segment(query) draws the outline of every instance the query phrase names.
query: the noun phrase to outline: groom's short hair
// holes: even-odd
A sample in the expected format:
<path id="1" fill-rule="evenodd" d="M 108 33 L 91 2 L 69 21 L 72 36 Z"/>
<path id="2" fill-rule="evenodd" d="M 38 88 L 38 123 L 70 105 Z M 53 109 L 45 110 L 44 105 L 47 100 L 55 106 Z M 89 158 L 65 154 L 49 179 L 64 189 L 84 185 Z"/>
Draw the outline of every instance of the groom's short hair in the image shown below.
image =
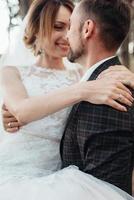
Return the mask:
<path id="1" fill-rule="evenodd" d="M 96 23 L 99 28 L 100 32 L 99 33 L 100 37 L 103 42 L 104 46 L 109 50 L 116 49 L 118 49 L 121 44 L 127 35 L 129 31 L 130 25 L 130 8 L 129 3 L 125 0 L 82 0 L 80 4 L 81 13 L 83 13 L 81 17 L 85 20 L 89 19 L 88 18 L 92 19 Z"/>

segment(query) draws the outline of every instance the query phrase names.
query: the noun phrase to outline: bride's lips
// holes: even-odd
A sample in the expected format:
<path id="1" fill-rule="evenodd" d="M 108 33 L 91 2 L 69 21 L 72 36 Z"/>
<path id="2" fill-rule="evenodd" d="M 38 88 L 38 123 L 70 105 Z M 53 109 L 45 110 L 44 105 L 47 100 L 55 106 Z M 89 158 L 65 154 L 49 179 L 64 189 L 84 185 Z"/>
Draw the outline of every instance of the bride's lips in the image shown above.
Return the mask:
<path id="1" fill-rule="evenodd" d="M 69 44 L 65 43 L 56 43 L 56 45 L 57 45 L 61 48 L 67 50 L 69 49 Z"/>

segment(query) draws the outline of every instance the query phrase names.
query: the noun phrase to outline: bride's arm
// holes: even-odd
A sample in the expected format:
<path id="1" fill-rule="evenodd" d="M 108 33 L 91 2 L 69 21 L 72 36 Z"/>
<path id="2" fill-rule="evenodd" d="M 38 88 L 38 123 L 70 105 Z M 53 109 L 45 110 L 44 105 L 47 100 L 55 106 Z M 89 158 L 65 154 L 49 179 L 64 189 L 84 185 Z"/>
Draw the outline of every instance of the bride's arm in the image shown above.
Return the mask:
<path id="1" fill-rule="evenodd" d="M 20 123 L 20 124 L 24 124 L 41 118 L 48 115 L 60 110 L 61 109 L 73 104 L 74 104 L 82 100 L 84 100 L 80 97 L 82 96 L 80 87 L 78 92 L 78 89 L 77 84 L 72 86 L 68 88 L 61 89 L 57 89 L 57 90 L 48 94 L 33 97 L 29 97 L 25 88 L 21 80 L 21 78 L 18 70 L 14 67 L 4 67 L 1 71 L 1 83 L 3 92 L 4 102 L 7 108 L 16 118 Z"/>
<path id="2" fill-rule="evenodd" d="M 84 100 L 92 103 L 101 104 L 106 104 L 111 106 L 122 111 L 125 111 L 125 107 L 121 105 L 115 101 L 121 93 L 123 97 L 121 101 L 122 102 L 130 106 L 130 102 L 133 100 L 129 91 L 123 84 L 111 81 L 111 82 L 106 78 L 106 82 L 101 80 L 92 81 L 88 82 L 78 83 L 63 89 L 59 89 L 55 91 L 48 94 L 43 95 L 34 97 L 29 97 L 25 88 L 23 84 L 18 70 L 14 67 L 4 67 L 1 71 L 1 82 L 4 93 L 4 102 L 7 108 L 16 118 L 22 125 L 38 119 L 42 118 L 60 110 L 68 106 Z"/>

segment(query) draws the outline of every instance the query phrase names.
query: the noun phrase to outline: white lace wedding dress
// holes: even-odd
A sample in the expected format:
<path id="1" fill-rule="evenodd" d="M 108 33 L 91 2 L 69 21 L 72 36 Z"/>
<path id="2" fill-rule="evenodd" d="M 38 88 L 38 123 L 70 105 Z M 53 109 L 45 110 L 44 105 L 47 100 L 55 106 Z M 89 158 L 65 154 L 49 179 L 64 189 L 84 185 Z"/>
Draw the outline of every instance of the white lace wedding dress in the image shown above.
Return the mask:
<path id="1" fill-rule="evenodd" d="M 9 134 L 5 133 L 1 134 L 0 149 L 0 199 L 3 200 L 74 200 L 129 200 L 133 198 L 111 185 L 95 178 L 80 171 L 77 167 L 73 166 L 60 170 L 61 166 L 61 162 L 59 150 L 60 142 L 67 117 L 71 108 L 66 108 L 56 113 L 37 121 L 31 123 L 23 127 L 15 134 Z M 65 87 L 79 80 L 79 74 L 73 70 L 53 70 L 36 66 L 31 66 L 29 67 L 24 67 L 18 68 L 20 72 L 23 83 L 25 86 L 29 96 L 33 96 L 47 93 L 62 87 Z"/>

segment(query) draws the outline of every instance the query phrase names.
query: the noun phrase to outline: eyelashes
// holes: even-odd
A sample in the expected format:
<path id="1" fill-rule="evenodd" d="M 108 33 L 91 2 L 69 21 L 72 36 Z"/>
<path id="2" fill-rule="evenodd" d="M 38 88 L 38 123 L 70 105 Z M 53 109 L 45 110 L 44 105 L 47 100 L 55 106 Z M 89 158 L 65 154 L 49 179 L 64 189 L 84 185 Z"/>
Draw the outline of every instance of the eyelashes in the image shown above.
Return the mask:
<path id="1" fill-rule="evenodd" d="M 63 30 L 64 28 L 65 27 L 57 26 L 55 24 L 54 29 L 57 30 Z"/>

